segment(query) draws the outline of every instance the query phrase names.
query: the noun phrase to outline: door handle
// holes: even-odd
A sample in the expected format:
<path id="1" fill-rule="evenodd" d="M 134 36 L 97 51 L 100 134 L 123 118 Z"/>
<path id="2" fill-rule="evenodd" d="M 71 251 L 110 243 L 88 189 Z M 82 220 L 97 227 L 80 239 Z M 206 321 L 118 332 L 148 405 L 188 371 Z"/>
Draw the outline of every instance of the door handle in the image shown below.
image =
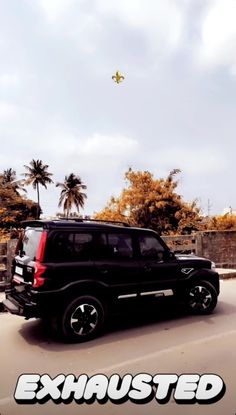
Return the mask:
<path id="1" fill-rule="evenodd" d="M 99 269 L 99 271 L 103 274 L 107 274 L 108 273 L 108 269 L 104 266 L 100 266 Z"/>
<path id="2" fill-rule="evenodd" d="M 149 264 L 145 264 L 144 266 L 144 270 L 147 272 L 150 272 L 152 269 L 150 265 Z"/>

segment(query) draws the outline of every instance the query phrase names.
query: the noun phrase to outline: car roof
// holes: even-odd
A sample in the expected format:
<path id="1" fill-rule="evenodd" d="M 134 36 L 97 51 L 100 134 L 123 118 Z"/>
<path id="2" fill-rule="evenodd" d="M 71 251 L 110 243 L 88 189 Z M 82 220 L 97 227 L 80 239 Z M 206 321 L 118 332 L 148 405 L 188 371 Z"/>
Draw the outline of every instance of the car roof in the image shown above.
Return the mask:
<path id="1" fill-rule="evenodd" d="M 22 222 L 24 228 L 27 227 L 40 227 L 44 229 L 73 229 L 77 228 L 84 229 L 110 229 L 123 231 L 125 230 L 130 231 L 130 230 L 154 232 L 154 230 L 137 227 L 130 227 L 127 223 L 119 222 L 113 222 L 109 223 L 105 221 L 89 220 L 74 220 L 71 219 L 67 220 L 30 220 Z"/>

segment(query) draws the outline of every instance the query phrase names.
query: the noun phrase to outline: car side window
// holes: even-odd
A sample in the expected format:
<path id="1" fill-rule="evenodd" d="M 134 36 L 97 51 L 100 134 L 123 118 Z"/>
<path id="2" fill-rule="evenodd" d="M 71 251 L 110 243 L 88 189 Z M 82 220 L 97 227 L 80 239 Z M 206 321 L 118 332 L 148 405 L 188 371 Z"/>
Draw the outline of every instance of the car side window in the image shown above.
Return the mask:
<path id="1" fill-rule="evenodd" d="M 92 235 L 88 233 L 75 233 L 77 232 L 69 233 L 63 232 L 55 235 L 52 248 L 53 253 L 53 259 L 57 262 L 63 262 L 85 261 L 91 259 L 92 255 Z"/>
<path id="2" fill-rule="evenodd" d="M 92 258 L 92 235 L 88 233 L 76 233 L 74 234 L 70 234 L 69 237 L 69 245 L 71 248 L 72 257 L 73 257 L 75 261 L 80 261 L 88 260 Z"/>
<path id="3" fill-rule="evenodd" d="M 108 244 L 111 254 L 112 258 L 132 258 L 133 254 L 132 239 L 130 235 L 121 233 L 120 234 L 114 233 L 115 234 L 109 233 L 108 236 Z"/>
<path id="4" fill-rule="evenodd" d="M 120 258 L 118 259 L 127 258 L 132 258 L 133 254 L 132 239 L 130 235 L 125 234 L 111 233 L 107 233 L 109 234 L 103 233 L 99 234 L 97 233 L 95 237 L 94 250 L 94 257 L 98 260 L 113 259 Z"/>
<path id="5" fill-rule="evenodd" d="M 141 257 L 147 259 L 155 259 L 158 261 L 162 261 L 164 256 L 164 248 L 158 240 L 158 239 L 151 235 L 140 235 L 138 239 L 139 239 L 139 244 Z"/>

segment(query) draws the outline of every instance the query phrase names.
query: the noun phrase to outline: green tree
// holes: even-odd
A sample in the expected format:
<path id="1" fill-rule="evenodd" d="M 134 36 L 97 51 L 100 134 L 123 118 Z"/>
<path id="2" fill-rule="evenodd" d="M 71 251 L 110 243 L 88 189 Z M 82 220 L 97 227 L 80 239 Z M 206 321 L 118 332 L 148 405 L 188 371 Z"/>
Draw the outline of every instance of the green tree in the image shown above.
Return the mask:
<path id="1" fill-rule="evenodd" d="M 126 187 L 118 198 L 112 197 L 103 211 L 95 215 L 96 219 L 126 221 L 132 225 L 150 228 L 164 234 L 179 233 L 189 233 L 200 228 L 200 210 L 197 206 L 196 200 L 191 203 L 184 202 L 181 196 L 175 191 L 178 184 L 176 177 L 180 170 L 176 169 L 170 172 L 167 178 L 154 179 L 152 174 L 147 171 L 134 171 L 130 168 L 125 174 Z"/>
<path id="2" fill-rule="evenodd" d="M 37 218 L 39 218 L 40 214 L 40 202 L 39 189 L 39 185 L 41 185 L 46 188 L 47 188 L 47 184 L 49 184 L 53 183 L 52 179 L 51 178 L 53 174 L 48 172 L 48 165 L 44 165 L 42 161 L 43 160 L 36 160 L 32 159 L 29 166 L 25 165 L 24 166 L 27 171 L 27 173 L 23 173 L 26 179 L 24 180 L 25 185 L 32 185 L 35 190 L 36 188 L 37 194 L 37 204 L 38 202 Z"/>
<path id="3" fill-rule="evenodd" d="M 87 189 L 87 186 L 82 182 L 81 178 L 72 173 L 68 175 L 70 176 L 65 176 L 65 179 L 63 183 L 57 183 L 56 186 L 62 188 L 60 195 L 58 206 L 59 207 L 63 206 L 63 210 L 68 220 L 71 209 L 74 204 L 78 212 L 80 207 L 83 208 L 84 206 L 84 202 L 88 195 L 81 191 Z"/>

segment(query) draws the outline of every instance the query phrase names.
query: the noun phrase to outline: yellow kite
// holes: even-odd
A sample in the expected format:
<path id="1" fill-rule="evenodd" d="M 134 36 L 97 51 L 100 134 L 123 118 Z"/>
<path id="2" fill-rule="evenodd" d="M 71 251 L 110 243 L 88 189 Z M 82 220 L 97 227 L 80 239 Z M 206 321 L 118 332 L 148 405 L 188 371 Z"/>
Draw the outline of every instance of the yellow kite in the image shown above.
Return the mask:
<path id="1" fill-rule="evenodd" d="M 118 84 L 124 80 L 125 78 L 118 70 L 115 75 L 112 76 L 112 78 L 114 81 L 115 82 Z"/>

